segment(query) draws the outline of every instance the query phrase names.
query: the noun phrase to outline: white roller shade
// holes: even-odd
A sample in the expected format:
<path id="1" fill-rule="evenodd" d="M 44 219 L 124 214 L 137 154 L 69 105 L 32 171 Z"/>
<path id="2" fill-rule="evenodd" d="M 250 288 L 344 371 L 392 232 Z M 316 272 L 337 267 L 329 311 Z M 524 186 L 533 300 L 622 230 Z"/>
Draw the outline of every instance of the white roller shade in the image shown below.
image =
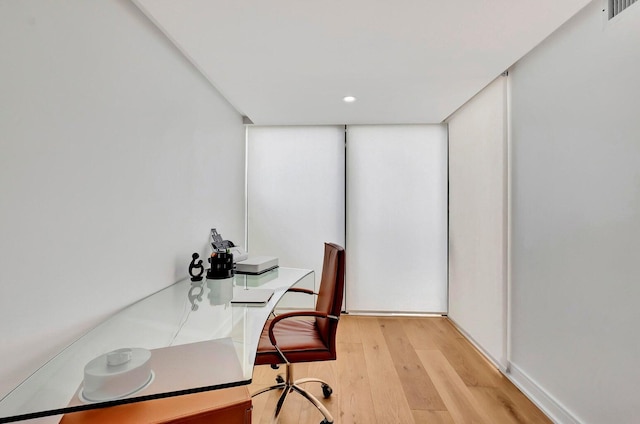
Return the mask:
<path id="1" fill-rule="evenodd" d="M 248 252 L 252 255 L 268 255 L 277 256 L 281 266 L 305 268 L 313 268 L 316 273 L 316 282 L 319 282 L 323 262 L 324 242 L 333 242 L 344 245 L 344 198 L 344 164 L 344 126 L 290 127 L 264 127 L 250 126 L 248 130 L 247 146 Z"/>
<path id="2" fill-rule="evenodd" d="M 347 271 L 346 308 L 350 311 L 442 313 L 447 311 L 447 130 L 445 125 L 401 125 L 395 126 L 349 126 L 347 132 Z"/>

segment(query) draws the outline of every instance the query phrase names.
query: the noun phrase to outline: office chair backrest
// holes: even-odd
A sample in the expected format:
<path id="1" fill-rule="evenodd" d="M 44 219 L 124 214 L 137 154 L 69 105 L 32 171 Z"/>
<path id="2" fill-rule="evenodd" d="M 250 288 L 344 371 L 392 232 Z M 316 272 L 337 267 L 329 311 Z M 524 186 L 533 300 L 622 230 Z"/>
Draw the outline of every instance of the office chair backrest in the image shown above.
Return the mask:
<path id="1" fill-rule="evenodd" d="M 344 288 L 345 268 L 345 251 L 343 247 L 332 243 L 325 243 L 324 259 L 320 286 L 316 303 L 316 310 L 339 318 L 342 306 Z M 337 321 L 333 319 L 316 318 L 316 323 L 325 344 L 335 353 L 335 338 L 337 327 Z"/>

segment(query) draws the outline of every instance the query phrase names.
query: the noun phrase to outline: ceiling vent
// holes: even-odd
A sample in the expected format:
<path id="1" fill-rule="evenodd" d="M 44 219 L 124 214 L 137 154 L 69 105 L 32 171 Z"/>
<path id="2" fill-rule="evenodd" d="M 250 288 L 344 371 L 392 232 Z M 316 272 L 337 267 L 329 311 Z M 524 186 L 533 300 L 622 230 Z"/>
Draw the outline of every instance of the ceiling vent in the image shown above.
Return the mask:
<path id="1" fill-rule="evenodd" d="M 638 0 L 608 0 L 608 18 L 611 19 L 616 16 L 628 7 Z"/>

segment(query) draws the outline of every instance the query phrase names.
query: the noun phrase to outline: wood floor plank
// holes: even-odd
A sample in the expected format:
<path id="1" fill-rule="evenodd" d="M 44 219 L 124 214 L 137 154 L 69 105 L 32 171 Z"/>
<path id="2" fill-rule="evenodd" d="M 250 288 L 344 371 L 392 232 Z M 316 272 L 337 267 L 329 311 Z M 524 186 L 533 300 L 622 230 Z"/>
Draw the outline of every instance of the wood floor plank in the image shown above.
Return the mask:
<path id="1" fill-rule="evenodd" d="M 353 343 L 361 343 L 360 333 L 360 329 L 358 323 L 358 317 L 356 316 L 346 314 L 342 314 L 340 317 L 337 333 L 337 340 L 339 341 Z"/>
<path id="2" fill-rule="evenodd" d="M 451 348 L 451 355 L 446 355 L 449 361 L 467 386 L 474 387 L 495 387 L 508 381 L 493 364 L 492 364 L 478 352 L 476 348 L 467 340 L 461 339 L 456 344 L 457 349 Z"/>
<path id="3" fill-rule="evenodd" d="M 446 411 L 446 408 L 439 394 L 416 353 L 416 352 L 405 333 L 402 321 L 392 318 L 380 318 L 379 322 L 395 367 L 403 388 L 409 407 L 414 410 Z"/>
<path id="4" fill-rule="evenodd" d="M 459 337 L 457 332 L 453 332 L 446 325 L 447 318 L 443 317 L 426 317 L 422 318 L 408 318 L 403 320 L 403 325 L 405 328 L 405 332 L 411 343 L 417 350 L 446 350 L 450 345 L 454 344 Z"/>
<path id="5" fill-rule="evenodd" d="M 334 397 L 336 392 L 339 394 L 339 406 L 338 410 L 332 409 L 335 420 L 342 424 L 374 424 L 378 423 L 374 408 L 363 348 L 361 343 L 338 343 L 338 356 L 340 359 L 337 363 L 337 369 L 339 378 L 337 387 L 334 387 Z"/>
<path id="6" fill-rule="evenodd" d="M 478 351 L 473 344 L 464 337 L 448 319 L 440 319 L 433 322 L 437 336 L 440 341 L 440 350 L 446 354 L 447 359 L 467 386 L 492 387 L 501 384 L 506 380 L 499 370 Z"/>
<path id="7" fill-rule="evenodd" d="M 379 423 L 398 423 L 409 424 L 414 422 L 410 408 L 405 397 L 401 382 L 395 370 L 394 364 L 388 349 L 377 318 L 373 317 L 358 317 L 363 348 L 375 411 Z"/>
<path id="8" fill-rule="evenodd" d="M 448 411 L 436 411 L 414 410 L 413 413 L 415 424 L 455 424 L 451 416 Z"/>
<path id="9" fill-rule="evenodd" d="M 476 386 L 495 387 L 501 374 L 494 366 L 487 367 L 488 362 L 457 330 L 445 317 L 428 317 L 426 318 L 416 318 L 403 320 L 403 325 L 408 338 L 416 350 L 438 350 L 445 352 L 448 360 L 463 380 L 467 386 Z"/>
<path id="10" fill-rule="evenodd" d="M 484 410 L 477 405 L 477 401 L 441 351 L 437 350 L 419 350 L 417 353 L 431 378 L 436 385 L 441 396 L 451 416 L 456 423 L 480 424 L 492 424 L 491 418 L 484 416 Z"/>
<path id="11" fill-rule="evenodd" d="M 514 385 L 509 380 L 508 384 L 502 385 L 499 388 L 501 392 L 509 398 L 514 406 L 512 407 L 519 411 L 524 416 L 527 423 L 542 424 L 549 424 L 553 422 L 528 398 Z"/>
<path id="12" fill-rule="evenodd" d="M 491 414 L 492 421 L 496 424 L 550 424 L 551 422 L 548 418 L 542 415 L 536 407 L 528 402 L 516 402 L 501 388 L 473 387 L 468 388 L 478 401 L 479 406 L 484 409 L 486 413 Z"/>

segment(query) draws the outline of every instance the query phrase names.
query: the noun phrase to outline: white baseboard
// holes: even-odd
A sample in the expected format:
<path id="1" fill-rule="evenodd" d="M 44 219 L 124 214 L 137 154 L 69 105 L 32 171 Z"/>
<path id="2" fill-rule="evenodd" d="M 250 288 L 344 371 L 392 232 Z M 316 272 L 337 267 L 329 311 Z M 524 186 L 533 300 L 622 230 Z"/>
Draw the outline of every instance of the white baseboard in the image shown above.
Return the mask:
<path id="1" fill-rule="evenodd" d="M 509 371 L 505 375 L 515 385 L 539 408 L 556 424 L 580 424 L 580 421 L 525 373 L 514 364 L 510 362 Z"/>

